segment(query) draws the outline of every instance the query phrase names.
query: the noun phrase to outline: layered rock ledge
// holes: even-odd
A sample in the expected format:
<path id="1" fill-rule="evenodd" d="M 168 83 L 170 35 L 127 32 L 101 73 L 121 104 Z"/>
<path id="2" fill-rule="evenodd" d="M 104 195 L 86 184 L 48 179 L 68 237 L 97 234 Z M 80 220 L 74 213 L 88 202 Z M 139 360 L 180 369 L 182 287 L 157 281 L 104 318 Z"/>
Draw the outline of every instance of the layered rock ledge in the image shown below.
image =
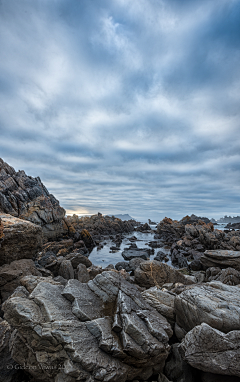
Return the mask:
<path id="1" fill-rule="evenodd" d="M 3 304 L 4 316 L 14 329 L 11 338 L 11 357 L 21 365 L 25 364 L 32 376 L 39 380 L 49 382 L 72 381 L 113 382 L 139 379 L 148 379 L 152 374 L 161 372 L 170 349 L 168 341 L 172 333 L 171 327 L 165 318 L 148 304 L 142 297 L 137 287 L 129 283 L 117 272 L 112 271 L 102 273 L 89 282 L 84 284 L 76 280 L 69 280 L 66 286 L 49 278 L 45 281 L 41 278 L 35 278 L 35 284 L 32 283 L 32 277 L 24 277 L 24 287 L 19 287 L 7 301 Z"/>

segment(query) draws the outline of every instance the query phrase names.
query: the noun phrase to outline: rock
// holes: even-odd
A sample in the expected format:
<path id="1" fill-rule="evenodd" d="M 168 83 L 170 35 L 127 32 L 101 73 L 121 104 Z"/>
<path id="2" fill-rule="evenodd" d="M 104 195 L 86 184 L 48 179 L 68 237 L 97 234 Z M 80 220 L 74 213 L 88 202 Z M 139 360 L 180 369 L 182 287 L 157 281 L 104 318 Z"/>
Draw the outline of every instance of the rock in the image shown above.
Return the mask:
<path id="1" fill-rule="evenodd" d="M 84 264 L 87 268 L 92 266 L 92 263 L 87 257 L 80 253 L 71 253 L 64 258 L 67 260 L 71 260 L 72 265 L 75 270 L 77 268 L 79 264 Z"/>
<path id="2" fill-rule="evenodd" d="M 90 277 L 86 267 L 84 264 L 79 264 L 77 268 L 77 277 L 78 281 L 80 281 L 82 283 L 87 283 L 90 279 Z"/>
<path id="3" fill-rule="evenodd" d="M 170 382 L 172 381 L 168 381 L 170 380 L 163 374 L 161 372 L 158 376 L 158 378 L 157 382 Z"/>
<path id="4" fill-rule="evenodd" d="M 90 279 L 94 279 L 97 275 L 102 273 L 103 271 L 102 267 L 101 266 L 97 266 L 93 265 L 88 269 L 89 273 Z"/>
<path id="5" fill-rule="evenodd" d="M 149 223 L 145 223 L 140 225 L 136 228 L 135 229 L 135 230 L 140 232 L 151 231 L 151 227 L 147 224 Z"/>
<path id="6" fill-rule="evenodd" d="M 63 260 L 61 263 L 59 270 L 59 275 L 63 277 L 63 278 L 67 280 L 70 279 L 74 279 L 74 272 L 71 261 L 69 260 Z"/>
<path id="7" fill-rule="evenodd" d="M 138 257 L 131 259 L 129 262 L 130 269 L 131 271 L 135 271 L 135 270 L 144 260 L 143 258 Z"/>
<path id="8" fill-rule="evenodd" d="M 218 250 L 212 250 L 210 251 L 205 251 L 203 256 L 201 257 L 201 261 L 202 265 L 206 268 L 213 267 L 226 268 L 230 267 L 240 271 L 240 251 Z"/>
<path id="9" fill-rule="evenodd" d="M 192 281 L 187 279 L 184 275 L 175 269 L 164 263 L 161 263 L 155 260 L 151 261 L 146 261 L 142 262 L 136 270 L 134 274 L 135 278 L 135 282 L 139 285 L 143 287 L 149 288 L 153 286 L 161 286 L 166 283 L 175 283 L 179 282 L 185 285 L 192 284 Z"/>
<path id="10" fill-rule="evenodd" d="M 25 220 L 19 219 L 10 215 L 6 214 L 0 214 L 0 217 L 4 228 L 3 231 L 4 237 L 1 243 L 0 252 L 0 265 L 7 264 L 11 263 L 12 261 L 17 260 L 24 258 L 30 259 L 41 249 L 42 243 L 42 228 L 32 223 Z"/>
<path id="11" fill-rule="evenodd" d="M 175 320 L 175 311 L 174 307 L 175 295 L 172 293 L 167 292 L 169 291 L 163 291 L 157 287 L 153 287 L 141 293 L 143 297 L 147 302 L 148 304 L 154 308 L 162 315 L 166 318 L 172 326 Z"/>
<path id="12" fill-rule="evenodd" d="M 240 272 L 232 268 L 228 268 L 221 270 L 221 268 L 215 267 L 211 267 L 206 270 L 206 280 L 209 281 L 216 280 L 228 285 L 239 285 L 240 283 Z"/>
<path id="13" fill-rule="evenodd" d="M 0 211 L 7 214 L 29 221 L 42 227 L 43 235 L 47 238 L 53 238 L 62 235 L 63 232 L 67 232 L 65 228 L 64 218 L 65 214 L 65 210 L 59 206 L 59 203 L 52 194 L 50 194 L 42 183 L 39 177 L 35 178 L 26 175 L 24 171 L 16 171 L 0 158 Z"/>
<path id="14" fill-rule="evenodd" d="M 220 331 L 213 328 L 205 323 L 202 324 L 192 329 L 185 337 L 181 344 L 181 348 L 183 349 L 185 357 L 188 363 L 195 368 L 208 372 L 224 375 L 232 375 L 240 377 L 240 330 L 235 330 L 225 334 Z"/>
<path id="15" fill-rule="evenodd" d="M 9 344 L 11 333 L 11 328 L 7 321 L 0 319 L 0 382 L 20 382 L 24 380 L 24 376 L 22 371 L 20 369 L 19 371 L 19 366 L 11 357 L 11 355 L 9 349 Z"/>
<path id="16" fill-rule="evenodd" d="M 158 251 L 156 257 L 155 255 L 154 260 L 160 261 L 160 262 L 164 261 L 167 257 L 167 254 L 161 251 Z"/>
<path id="17" fill-rule="evenodd" d="M 171 348 L 171 352 L 165 366 L 164 372 L 167 377 L 175 382 L 194 382 L 197 380 L 197 376 L 199 372 L 191 367 L 186 361 L 183 357 L 183 353 L 181 349 L 181 344 L 177 343 L 173 344 Z"/>
<path id="18" fill-rule="evenodd" d="M 0 267 L 0 289 L 2 301 L 5 301 L 14 291 L 20 285 L 20 281 L 23 276 L 30 275 L 41 276 L 41 273 L 37 269 L 33 261 L 29 259 L 18 260 L 14 261 L 10 264 L 6 264 Z"/>
<path id="19" fill-rule="evenodd" d="M 66 222 L 75 229 L 77 236 L 85 228 L 91 235 L 94 240 L 99 240 L 104 235 L 113 235 L 132 232 L 134 230 L 134 226 L 136 222 L 134 220 L 124 221 L 120 219 L 113 216 L 103 216 L 102 214 L 98 215 L 93 215 L 89 217 L 83 217 L 79 218 L 77 215 L 69 216 L 67 217 Z"/>
<path id="20" fill-rule="evenodd" d="M 115 266 L 115 269 L 119 271 L 122 269 L 124 269 L 128 272 L 131 271 L 131 266 L 130 268 L 129 262 L 125 261 L 120 261 L 122 262 L 118 262 Z"/>
<path id="21" fill-rule="evenodd" d="M 204 322 L 217 329 L 225 333 L 234 330 L 240 330 L 240 318 L 239 314 L 240 308 L 240 291 L 239 287 L 226 285 L 218 281 L 214 281 L 201 285 L 195 285 L 187 289 L 177 296 L 176 296 L 175 301 L 176 321 L 179 326 L 188 332 L 196 326 Z"/>
<path id="22" fill-rule="evenodd" d="M 125 248 L 123 252 L 122 253 L 123 258 L 128 261 L 135 258 L 141 258 L 145 260 L 146 260 L 150 257 L 151 251 L 147 249 L 142 249 L 136 248 L 132 249 Z"/>
<path id="23" fill-rule="evenodd" d="M 11 339 L 11 354 L 13 359 L 21 365 L 26 365 L 30 374 L 36 379 L 48 382 L 65 381 L 73 382 L 76 380 L 112 382 L 138 379 L 146 380 L 153 374 L 161 373 L 169 350 L 168 340 L 172 334 L 172 330 L 166 319 L 146 303 L 136 287 L 124 280 L 116 270 L 100 274 L 86 284 L 73 279 L 69 280 L 65 288 L 59 283 L 52 281 L 40 281 L 28 297 L 10 297 L 3 305 L 4 314 L 6 319 L 14 329 Z"/>
<path id="24" fill-rule="evenodd" d="M 81 239 L 85 244 L 87 248 L 93 248 L 95 245 L 94 241 L 91 235 L 88 231 L 89 230 L 83 229 L 80 234 Z"/>

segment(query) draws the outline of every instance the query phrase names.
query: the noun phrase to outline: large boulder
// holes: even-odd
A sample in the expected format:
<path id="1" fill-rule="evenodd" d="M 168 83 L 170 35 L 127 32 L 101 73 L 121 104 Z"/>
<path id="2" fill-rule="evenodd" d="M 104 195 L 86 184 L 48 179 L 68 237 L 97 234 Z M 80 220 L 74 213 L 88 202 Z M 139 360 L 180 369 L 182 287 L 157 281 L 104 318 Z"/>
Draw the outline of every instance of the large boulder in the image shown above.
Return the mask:
<path id="1" fill-rule="evenodd" d="M 240 330 L 240 317 L 239 313 L 240 309 L 240 288 L 236 286 L 232 286 L 226 285 L 218 281 L 214 281 L 200 285 L 195 285 L 185 290 L 175 298 L 175 302 L 176 322 L 178 326 L 188 332 L 196 326 L 202 323 L 206 323 L 214 328 L 226 333 L 233 330 Z"/>
<path id="2" fill-rule="evenodd" d="M 1 244 L 0 251 L 0 265 L 7 263 L 24 258 L 29 259 L 33 257 L 42 247 L 42 228 L 39 226 L 28 221 L 17 218 L 12 216 L 8 214 L 0 214 L 0 216 L 3 226 L 3 232 L 4 236 Z"/>
<path id="3" fill-rule="evenodd" d="M 208 250 L 207 252 L 206 250 L 200 260 L 202 264 L 205 268 L 213 267 L 226 268 L 230 267 L 240 271 L 240 251 L 220 250 Z"/>
<path id="4" fill-rule="evenodd" d="M 129 283 L 116 271 L 109 271 L 98 275 L 86 284 L 73 279 L 65 286 L 53 280 L 39 281 L 33 290 L 33 282 L 29 286 L 25 277 L 25 286 L 31 295 L 19 297 L 10 297 L 3 305 L 4 317 L 14 329 L 11 339 L 11 354 L 13 359 L 21 365 L 26 365 L 30 374 L 37 379 L 48 382 L 68 381 L 66 382 L 83 381 L 123 382 L 140 378 L 146 380 L 153 374 L 161 373 L 170 348 L 167 341 L 172 334 L 171 327 L 165 318 L 145 302 L 136 286 Z"/>
<path id="5" fill-rule="evenodd" d="M 28 275 L 42 276 L 35 266 L 34 262 L 30 259 L 24 259 L 15 261 L 9 264 L 5 264 L 0 267 L 0 288 L 1 298 L 4 302 L 14 291 L 17 287 L 21 285 L 21 278 Z"/>
<path id="6" fill-rule="evenodd" d="M 206 323 L 202 323 L 201 325 L 197 326 L 188 333 L 187 334 L 181 344 L 181 346 L 184 352 L 185 358 L 189 364 L 195 368 L 208 372 L 224 375 L 232 375 L 240 377 L 240 330 L 235 330 L 225 334 L 220 331 L 213 328 Z"/>
<path id="7" fill-rule="evenodd" d="M 191 280 L 190 280 L 177 270 L 164 263 L 159 262 L 155 260 L 151 261 L 146 261 L 142 262 L 136 270 L 134 274 L 135 278 L 135 282 L 142 287 L 149 288 L 155 286 L 161 286 L 166 283 L 181 283 L 185 285 L 193 284 Z"/>
<path id="8" fill-rule="evenodd" d="M 49 193 L 45 186 L 42 183 L 39 177 L 35 178 L 26 175 L 25 171 L 16 171 L 0 158 L 0 211 L 32 222 L 42 227 L 44 236 L 47 238 L 54 238 L 61 235 L 64 232 L 69 232 L 64 221 L 65 211 L 53 195 Z"/>

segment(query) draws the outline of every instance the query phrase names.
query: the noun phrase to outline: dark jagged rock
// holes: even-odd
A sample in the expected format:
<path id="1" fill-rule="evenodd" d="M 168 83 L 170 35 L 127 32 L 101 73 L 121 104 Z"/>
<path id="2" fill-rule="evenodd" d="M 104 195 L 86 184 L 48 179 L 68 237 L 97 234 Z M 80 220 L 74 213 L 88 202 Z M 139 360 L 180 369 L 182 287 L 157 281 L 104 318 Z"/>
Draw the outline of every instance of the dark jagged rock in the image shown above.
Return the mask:
<path id="1" fill-rule="evenodd" d="M 0 211 L 31 222 L 41 226 L 43 230 L 44 237 L 49 238 L 54 238 L 62 235 L 63 232 L 66 232 L 66 228 L 64 222 L 65 211 L 53 195 L 49 193 L 45 186 L 42 183 L 39 177 L 35 178 L 26 175 L 24 171 L 16 171 L 0 158 Z"/>
<path id="2" fill-rule="evenodd" d="M 73 227 L 76 232 L 75 236 L 80 235 L 83 230 L 87 230 L 92 237 L 94 241 L 101 239 L 103 235 L 113 235 L 132 232 L 134 229 L 135 221 L 123 221 L 117 218 L 108 216 L 104 216 L 101 214 L 97 214 L 90 217 L 82 217 L 80 218 L 76 215 L 66 217 L 66 222 L 69 226 Z"/>
<path id="3" fill-rule="evenodd" d="M 139 292 L 137 287 L 125 281 L 117 271 L 103 273 L 87 283 L 81 283 L 77 280 L 69 280 L 65 287 L 52 279 L 35 281 L 35 287 L 30 279 L 25 278 L 26 296 L 12 296 L 3 305 L 5 317 L 14 329 L 11 339 L 11 354 L 13 359 L 21 365 L 26 365 L 30 374 L 35 378 L 47 382 L 66 381 L 119 382 L 131 381 L 137 379 L 146 380 L 152 375 L 162 371 L 170 348 L 167 341 L 172 334 L 171 326 L 164 317 L 146 303 Z"/>
<path id="4" fill-rule="evenodd" d="M 42 247 L 42 231 L 41 227 L 28 221 L 17 218 L 12 216 L 8 214 L 0 214 L 3 227 L 3 235 L 0 250 L 0 265 L 7 264 L 11 263 L 12 261 L 17 260 L 24 258 L 32 258 Z"/>
<path id="5" fill-rule="evenodd" d="M 149 223 L 145 223 L 140 225 L 136 228 L 135 227 L 135 231 L 143 232 L 150 231 L 151 231 L 151 227 L 147 224 Z"/>
<path id="6" fill-rule="evenodd" d="M 222 270 L 221 268 L 215 267 L 211 267 L 207 269 L 206 274 L 206 281 L 213 281 L 213 280 L 222 282 L 223 283 L 229 285 L 239 285 L 240 283 L 240 272 L 233 268 L 227 268 Z"/>

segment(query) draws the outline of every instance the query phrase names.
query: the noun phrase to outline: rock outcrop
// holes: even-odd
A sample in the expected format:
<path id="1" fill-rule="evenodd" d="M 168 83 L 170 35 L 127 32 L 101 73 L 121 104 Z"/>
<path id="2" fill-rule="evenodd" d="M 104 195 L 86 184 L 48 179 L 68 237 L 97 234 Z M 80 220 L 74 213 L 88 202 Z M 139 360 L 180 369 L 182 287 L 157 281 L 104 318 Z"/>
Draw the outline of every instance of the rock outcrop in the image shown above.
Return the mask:
<path id="1" fill-rule="evenodd" d="M 68 231 L 64 221 L 65 211 L 53 195 L 49 193 L 45 186 L 42 183 L 39 177 L 35 178 L 26 175 L 24 171 L 16 171 L 0 158 L 0 211 L 31 222 L 42 227 L 44 236 L 47 238 L 55 238 Z"/>
<path id="2" fill-rule="evenodd" d="M 3 226 L 3 232 L 4 236 L 1 243 L 0 252 L 0 266 L 4 264 L 8 264 L 15 260 L 18 260 L 23 258 L 30 259 L 41 249 L 42 245 L 42 228 L 39 226 L 28 221 L 17 218 L 12 216 L 8 214 L 0 214 L 1 221 Z"/>
<path id="3" fill-rule="evenodd" d="M 240 288 L 237 286 L 231 286 L 223 284 L 218 281 L 214 281 L 200 285 L 195 285 L 185 290 L 175 298 L 175 302 L 176 322 L 178 326 L 182 328 L 187 332 L 194 328 L 196 326 L 205 323 L 216 329 L 220 330 L 225 333 L 234 330 L 240 330 L 240 317 L 239 313 L 240 309 Z"/>
<path id="4" fill-rule="evenodd" d="M 199 327 L 198 325 L 187 334 L 181 344 L 186 359 L 189 364 L 195 368 L 208 372 L 224 375 L 231 375 L 240 377 L 240 330 L 235 330 L 225 334 L 220 331 L 213 328 L 206 323 L 202 323 Z"/>
<path id="5" fill-rule="evenodd" d="M 47 382 L 67 381 L 112 382 L 141 379 L 147 380 L 152 374 L 156 374 L 162 371 L 170 348 L 167 341 L 172 334 L 171 326 L 164 317 L 146 303 L 139 292 L 137 287 L 129 283 L 116 271 L 111 271 L 100 274 L 86 284 L 75 280 L 69 280 L 65 286 L 49 278 L 43 281 L 41 277 L 35 286 L 25 278 L 25 293 L 10 297 L 3 305 L 4 317 L 14 329 L 11 339 L 11 354 L 13 359 L 21 365 L 26 364 L 29 372 L 34 378 Z"/>
<path id="6" fill-rule="evenodd" d="M 103 235 L 114 235 L 124 233 L 132 232 L 134 229 L 135 221 L 123 221 L 113 216 L 104 216 L 99 213 L 90 217 L 83 217 L 79 218 L 77 215 L 69 216 L 65 220 L 67 224 L 73 228 L 79 235 L 84 229 L 88 231 L 91 235 L 94 240 L 101 240 Z"/>
<path id="7" fill-rule="evenodd" d="M 194 283 L 186 277 L 181 273 L 175 269 L 164 263 L 161 263 L 155 260 L 151 261 L 145 261 L 140 264 L 136 269 L 134 273 L 135 278 L 135 282 L 142 287 L 149 288 L 155 286 L 162 286 L 166 283 L 181 283 L 187 285 Z"/>
<path id="8" fill-rule="evenodd" d="M 226 268 L 230 267 L 240 271 L 240 251 L 218 250 L 211 250 L 213 251 L 208 250 L 207 252 L 206 250 L 200 260 L 202 264 L 205 268 L 213 267 Z"/>

